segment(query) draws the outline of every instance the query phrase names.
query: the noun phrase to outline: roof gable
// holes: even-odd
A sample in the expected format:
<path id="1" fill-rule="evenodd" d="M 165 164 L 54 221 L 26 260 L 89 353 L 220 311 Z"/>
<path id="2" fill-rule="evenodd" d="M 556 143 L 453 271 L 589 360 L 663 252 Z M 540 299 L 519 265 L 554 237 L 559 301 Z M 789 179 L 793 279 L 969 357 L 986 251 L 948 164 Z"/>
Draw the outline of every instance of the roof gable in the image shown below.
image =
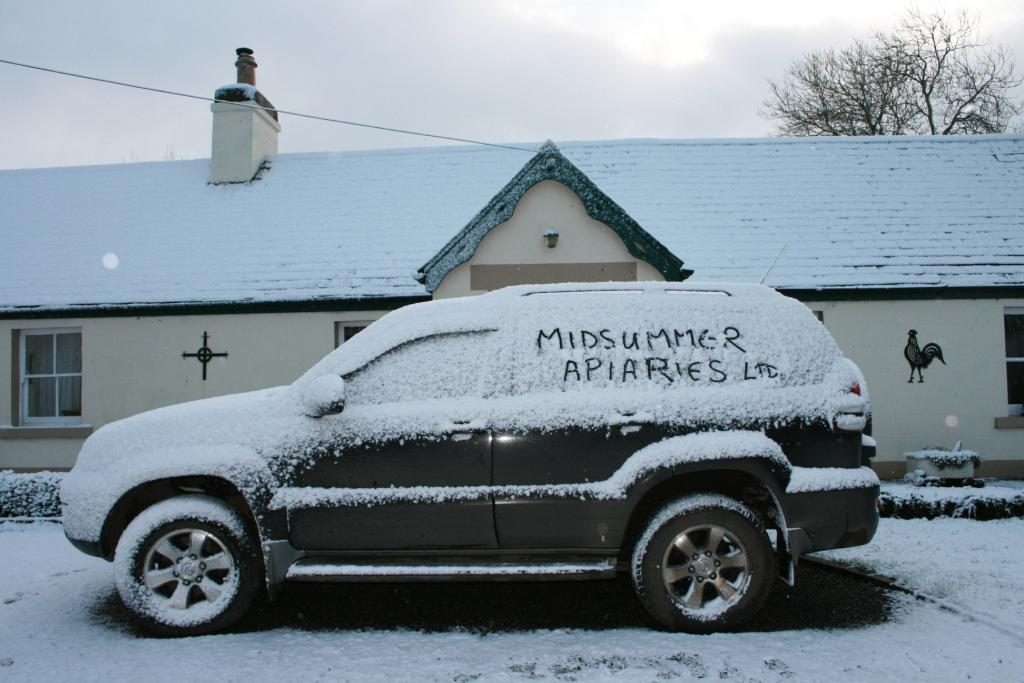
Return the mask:
<path id="1" fill-rule="evenodd" d="M 683 268 L 683 262 L 643 228 L 576 166 L 564 156 L 555 144 L 548 140 L 538 152 L 445 246 L 419 269 L 415 279 L 425 285 L 428 292 L 433 293 L 447 274 L 457 266 L 470 260 L 486 235 L 511 218 L 520 200 L 537 183 L 551 179 L 570 188 L 580 199 L 587 214 L 593 219 L 606 225 L 620 237 L 630 254 L 656 268 L 667 281 L 683 281 L 694 272 Z"/>

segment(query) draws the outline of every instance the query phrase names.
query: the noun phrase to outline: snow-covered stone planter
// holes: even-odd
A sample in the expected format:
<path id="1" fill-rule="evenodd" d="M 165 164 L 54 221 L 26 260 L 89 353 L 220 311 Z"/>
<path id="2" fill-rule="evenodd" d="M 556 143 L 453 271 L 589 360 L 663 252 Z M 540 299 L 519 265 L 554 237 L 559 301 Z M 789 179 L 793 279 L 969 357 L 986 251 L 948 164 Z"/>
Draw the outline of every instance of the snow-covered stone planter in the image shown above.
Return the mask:
<path id="1" fill-rule="evenodd" d="M 938 447 L 930 447 L 920 450 L 906 453 L 907 465 L 907 479 L 913 483 L 924 485 L 940 483 L 972 483 L 975 475 L 975 469 L 981 465 L 981 459 L 977 452 L 962 448 L 959 441 L 952 450 Z"/>
<path id="2" fill-rule="evenodd" d="M 59 495 L 60 487 L 64 477 L 63 473 L 48 472 L 26 473 L 17 473 L 8 470 L 0 472 L 0 518 L 29 517 L 59 517 L 61 513 Z"/>

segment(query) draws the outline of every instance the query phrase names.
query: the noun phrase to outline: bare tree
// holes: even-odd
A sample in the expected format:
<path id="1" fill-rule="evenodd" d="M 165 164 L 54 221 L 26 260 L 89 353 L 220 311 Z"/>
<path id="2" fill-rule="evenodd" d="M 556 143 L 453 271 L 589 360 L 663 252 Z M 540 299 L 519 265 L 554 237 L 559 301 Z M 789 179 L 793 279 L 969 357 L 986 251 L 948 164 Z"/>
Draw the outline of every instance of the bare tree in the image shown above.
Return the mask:
<path id="1" fill-rule="evenodd" d="M 912 9 L 894 32 L 876 37 L 882 48 L 897 60 L 913 94 L 913 105 L 917 112 L 917 132 L 934 134 L 993 133 L 1007 130 L 1013 117 L 1021 113 L 1021 106 L 1008 97 L 1008 91 L 1021 84 L 1021 79 L 1014 77 L 1014 59 L 1003 45 L 991 48 L 978 39 L 974 21 L 963 11 L 952 22 L 940 13 L 926 15 Z"/>
<path id="2" fill-rule="evenodd" d="M 779 119 L 779 132 L 784 135 L 808 136 L 823 135 L 876 135 L 904 133 L 913 112 L 907 103 L 907 85 L 901 69 L 887 54 L 881 53 L 872 45 L 862 41 L 857 41 L 845 49 L 813 52 L 791 65 L 782 81 L 769 81 L 771 97 L 765 104 L 767 115 Z"/>
<path id="3" fill-rule="evenodd" d="M 987 133 L 1007 131 L 1023 108 L 1010 94 L 1023 80 L 1015 77 L 1013 57 L 1003 46 L 989 47 L 976 37 L 975 24 L 966 13 L 960 13 L 952 23 L 942 14 L 925 15 L 913 9 L 892 32 L 875 34 L 869 41 L 856 41 L 848 48 L 812 52 L 790 65 L 781 81 L 769 80 L 770 95 L 761 113 L 778 121 L 778 134 L 800 136 Z"/>

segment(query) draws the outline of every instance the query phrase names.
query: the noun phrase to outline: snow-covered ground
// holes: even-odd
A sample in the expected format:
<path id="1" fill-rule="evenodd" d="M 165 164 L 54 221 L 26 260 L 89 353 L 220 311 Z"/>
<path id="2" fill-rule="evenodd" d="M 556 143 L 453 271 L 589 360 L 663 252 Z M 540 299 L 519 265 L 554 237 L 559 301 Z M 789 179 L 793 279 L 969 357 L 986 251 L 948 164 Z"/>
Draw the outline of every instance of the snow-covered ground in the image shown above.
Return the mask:
<path id="1" fill-rule="evenodd" d="M 825 557 L 896 579 L 901 585 L 917 590 L 979 615 L 983 619 L 1014 633 L 1024 633 L 1024 520 L 1012 519 L 981 522 L 966 519 L 939 518 L 932 520 L 910 520 L 882 519 L 875 539 L 869 545 L 823 553 Z M 1024 670 L 1019 679 L 1024 680 Z"/>
<path id="2" fill-rule="evenodd" d="M 746 632 L 706 636 L 661 633 L 646 627 L 626 588 L 617 582 L 467 586 L 441 584 L 314 586 L 289 587 L 284 599 L 231 634 L 174 640 L 144 638 L 123 623 L 125 613 L 117 601 L 110 564 L 78 553 L 64 539 L 58 523 L 0 524 L 0 681 L 95 680 L 250 680 L 640 681 L 704 679 L 746 681 L 902 681 L 1024 681 L 1024 640 L 1018 634 L 1024 624 L 1024 576 L 1019 571 L 1024 551 L 1012 542 L 1024 532 L 1022 519 L 1003 522 L 884 520 L 876 541 L 865 549 L 832 554 L 870 564 L 877 570 L 986 614 L 996 623 L 973 620 L 901 594 L 883 594 L 864 582 L 843 580 L 832 590 L 828 573 L 803 567 L 801 585 L 768 601 L 767 616 Z"/>

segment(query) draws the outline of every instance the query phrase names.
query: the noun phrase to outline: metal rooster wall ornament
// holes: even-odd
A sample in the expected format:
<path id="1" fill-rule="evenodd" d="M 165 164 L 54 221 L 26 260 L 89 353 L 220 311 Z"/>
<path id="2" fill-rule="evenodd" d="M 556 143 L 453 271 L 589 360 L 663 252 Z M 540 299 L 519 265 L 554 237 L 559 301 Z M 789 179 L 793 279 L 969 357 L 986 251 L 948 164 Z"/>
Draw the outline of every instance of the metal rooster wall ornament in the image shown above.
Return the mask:
<path id="1" fill-rule="evenodd" d="M 912 383 L 915 370 L 917 371 L 919 384 L 923 382 L 922 369 L 927 368 L 935 358 L 945 364 L 941 347 L 934 343 L 928 343 L 922 348 L 918 345 L 916 329 L 909 329 L 907 343 L 904 349 L 904 355 L 911 369 L 908 383 Z"/>

